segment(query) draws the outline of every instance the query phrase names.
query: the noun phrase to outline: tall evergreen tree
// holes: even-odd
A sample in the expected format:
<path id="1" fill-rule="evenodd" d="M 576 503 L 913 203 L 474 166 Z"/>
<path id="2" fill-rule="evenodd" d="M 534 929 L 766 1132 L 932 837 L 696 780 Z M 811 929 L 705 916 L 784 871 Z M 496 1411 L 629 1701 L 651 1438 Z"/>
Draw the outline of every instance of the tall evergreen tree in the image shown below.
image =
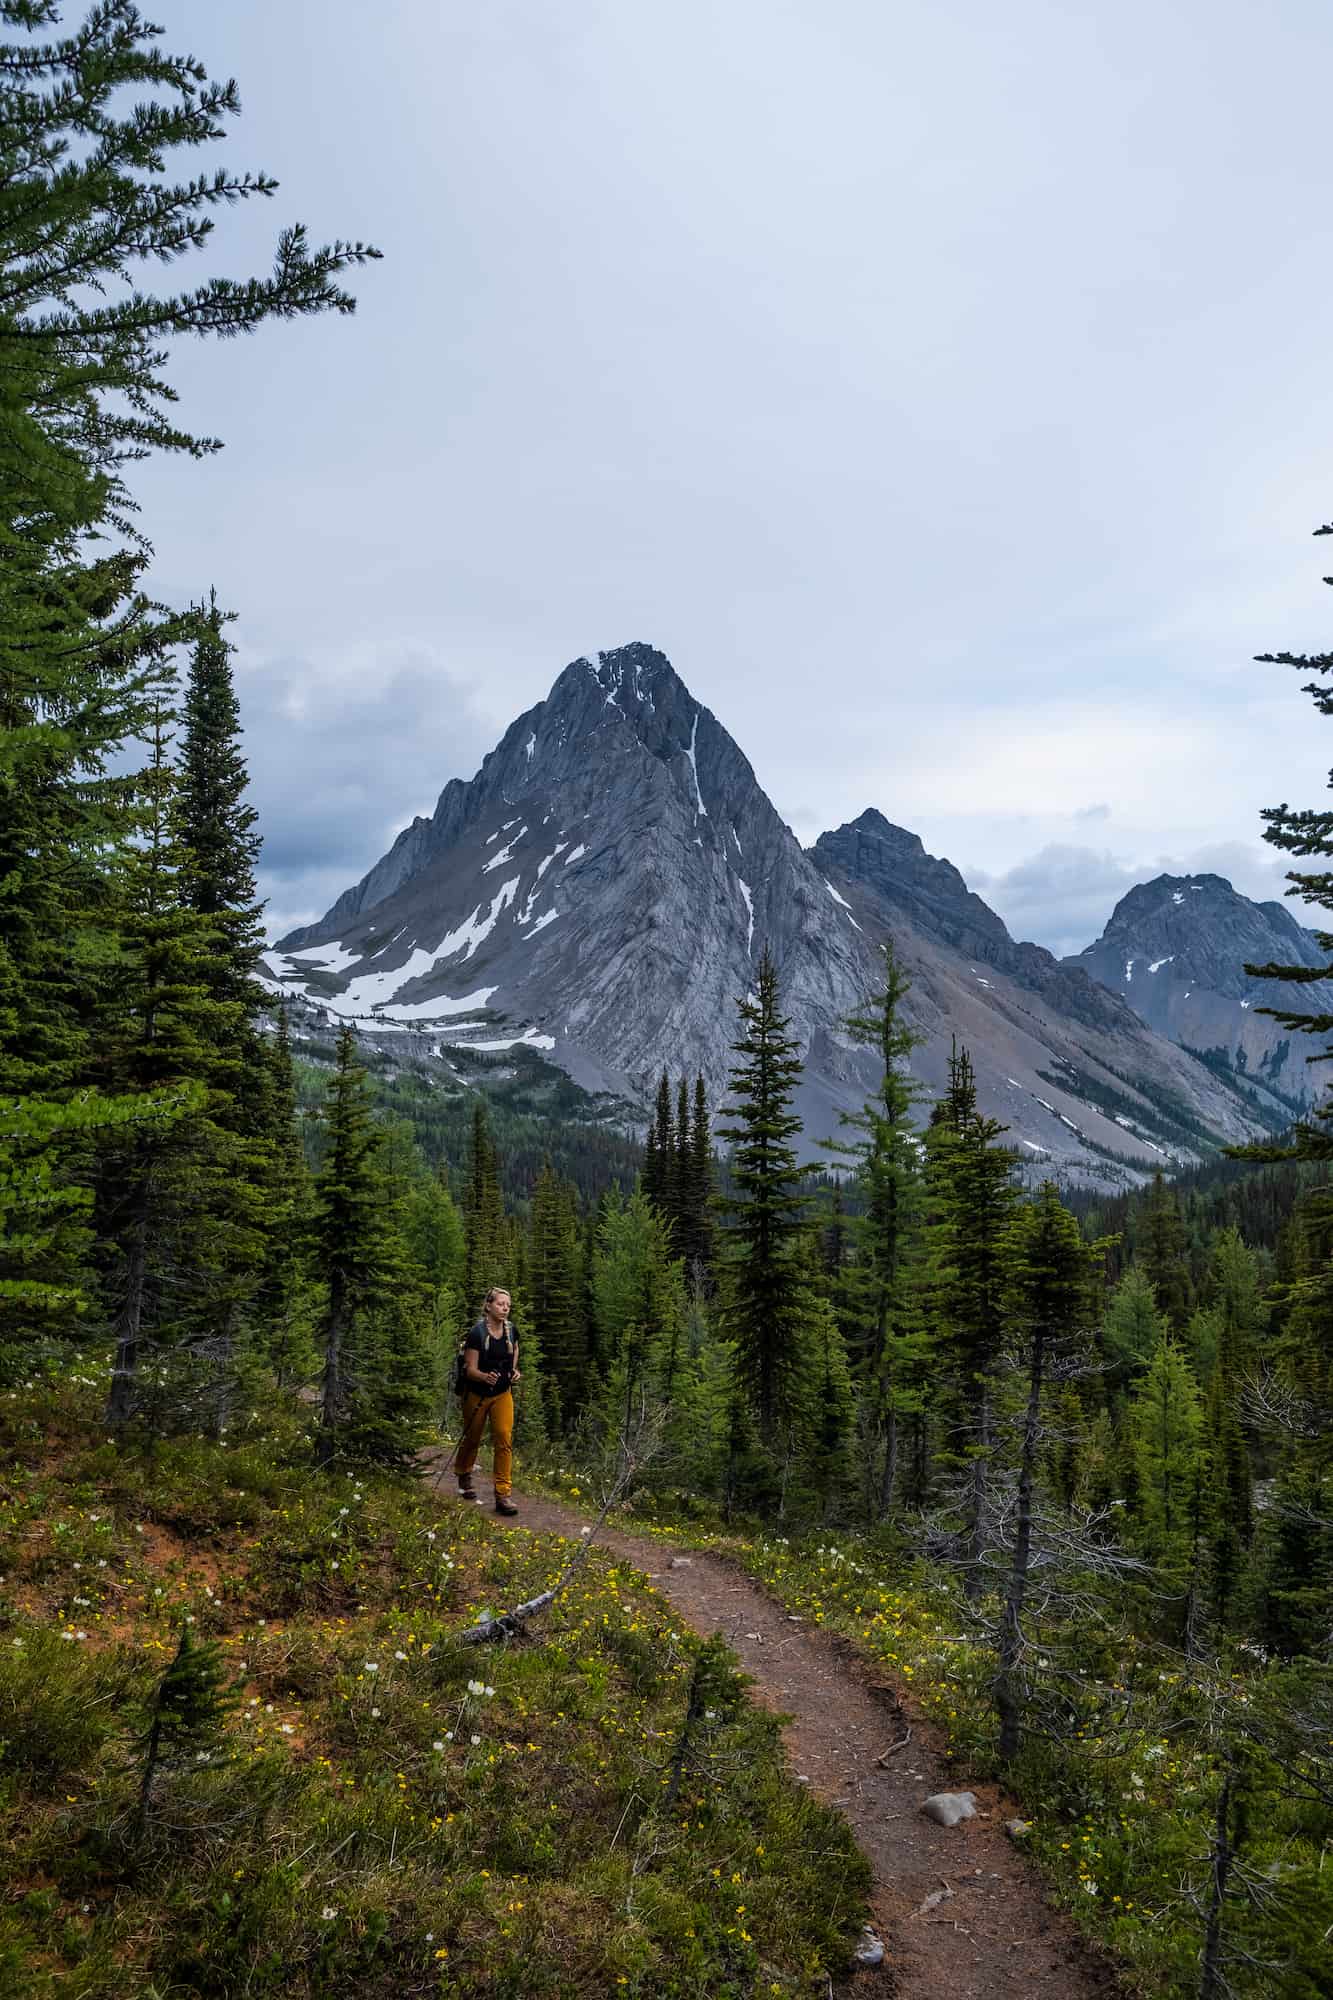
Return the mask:
<path id="1" fill-rule="evenodd" d="M 683 1247 L 690 1279 L 707 1289 L 710 1285 L 714 1253 L 714 1225 L 715 1177 L 712 1138 L 705 1083 L 701 1073 L 695 1079 L 685 1181 L 686 1242 Z"/>
<path id="2" fill-rule="evenodd" d="M 534 1332 L 540 1343 L 548 1393 L 547 1419 L 552 1429 L 566 1428 L 588 1394 L 590 1361 L 583 1343 L 584 1331 L 580 1306 L 580 1251 L 577 1212 L 572 1190 L 558 1179 L 547 1160 L 533 1194 L 529 1232 L 527 1296 L 532 1328 L 525 1330 L 525 1342 Z M 524 1373 L 526 1380 L 528 1360 L 525 1344 Z"/>
<path id="3" fill-rule="evenodd" d="M 1143 1219 L 1143 1233 L 1139 1248 L 1139 1261 L 1153 1289 L 1159 1309 L 1175 1333 L 1183 1332 L 1188 1319 L 1193 1291 L 1188 1261 L 1186 1235 L 1178 1196 L 1159 1170 L 1154 1174 Z"/>
<path id="4" fill-rule="evenodd" d="M 1107 1384 L 1113 1404 L 1120 1405 L 1129 1389 L 1160 1350 L 1166 1323 L 1157 1306 L 1157 1291 L 1141 1264 L 1130 1265 L 1110 1298 L 1102 1318 L 1100 1344 L 1107 1371 Z"/>
<path id="5" fill-rule="evenodd" d="M 1064 1207 L 1053 1184 L 1046 1183 L 1036 1201 L 1017 1211 L 1005 1247 L 1008 1266 L 1006 1308 L 1008 1327 L 1026 1352 L 1027 1395 L 1022 1420 L 1013 1532 L 1001 1613 L 995 1693 L 1001 1757 L 1012 1760 L 1020 1747 L 1022 1721 L 1023 1618 L 1033 1558 L 1034 1507 L 1043 1428 L 1043 1397 L 1052 1364 L 1061 1353 L 1068 1359 L 1092 1320 L 1092 1260 L 1096 1252 L 1083 1242 L 1076 1220 Z"/>
<path id="6" fill-rule="evenodd" d="M 505 1268 L 512 1260 L 513 1243 L 505 1212 L 496 1150 L 492 1139 L 484 1100 L 479 1095 L 474 1109 L 466 1173 L 463 1212 L 466 1254 L 462 1318 L 469 1327 L 479 1314 L 485 1293 L 495 1284 L 506 1284 L 513 1294 L 517 1282 L 515 1274 Z"/>
<path id="7" fill-rule="evenodd" d="M 876 1092 L 858 1112 L 840 1114 L 840 1125 L 856 1136 L 825 1141 L 827 1148 L 853 1171 L 863 1202 L 851 1228 L 858 1254 L 843 1283 L 844 1331 L 871 1401 L 883 1459 L 868 1482 L 881 1513 L 890 1509 L 898 1477 L 901 1423 L 923 1420 L 930 1347 L 924 1311 L 924 1187 L 912 1114 L 924 1097 L 906 1065 L 922 1038 L 911 1030 L 902 1013 L 910 982 L 890 939 L 883 944 L 884 983 L 866 1004 L 843 1023 L 854 1043 L 873 1050 L 881 1071 Z"/>
<path id="8" fill-rule="evenodd" d="M 425 1416 L 427 1370 L 412 1312 L 414 1304 L 399 1241 L 389 1218 L 380 1160 L 381 1137 L 372 1120 L 365 1072 L 357 1060 L 355 1035 L 349 1023 L 340 1030 L 327 1107 L 328 1145 L 314 1188 L 311 1265 L 321 1290 L 318 1336 L 322 1359 L 316 1462 L 327 1467 L 339 1458 L 368 1459 L 391 1465 L 407 1465 L 419 1441 Z"/>
<path id="9" fill-rule="evenodd" d="M 217 1311 L 229 1303 L 229 1276 L 240 1265 L 257 1268 L 262 1249 L 253 1214 L 233 1197 L 240 1144 L 224 1122 L 231 1099 L 220 1083 L 218 1049 L 233 1031 L 232 1010 L 209 990 L 208 965 L 214 939 L 210 922 L 189 908 L 183 893 L 185 858 L 177 834 L 174 771 L 168 759 L 165 722 L 158 720 L 150 764 L 138 783 L 143 841 L 123 857 L 118 901 L 122 952 L 114 989 L 115 1013 L 105 1028 L 105 1067 L 100 1078 L 113 1093 L 143 1094 L 174 1103 L 177 1114 L 138 1128 L 104 1148 L 99 1169 L 99 1232 L 105 1243 L 117 1346 L 105 1421 L 117 1430 L 139 1415 L 156 1424 L 199 1421 L 203 1400 L 218 1390 L 217 1367 L 206 1380 L 199 1371 Z M 151 1362 L 151 1409 L 145 1399 L 144 1361 Z"/>
<path id="10" fill-rule="evenodd" d="M 675 1246 L 679 1254 L 687 1256 L 689 1248 L 690 1100 L 686 1077 L 682 1074 L 678 1084 L 674 1128 L 674 1143 L 670 1160 L 667 1195 L 669 1216 L 671 1221 Z"/>
<path id="11" fill-rule="evenodd" d="M 279 1003 L 271 1045 L 261 1050 L 267 1085 L 263 1106 L 262 1213 L 263 1255 L 253 1307 L 257 1346 L 283 1388 L 305 1381 L 314 1366 L 309 1293 L 305 1269 L 305 1249 L 309 1235 L 311 1183 L 297 1122 L 296 1094 L 287 1006 Z"/>
<path id="12" fill-rule="evenodd" d="M 1200 1474 L 1202 1409 L 1200 1392 L 1180 1347 L 1164 1325 L 1160 1325 L 1156 1347 L 1132 1395 L 1126 1424 L 1136 1467 L 1137 1527 L 1145 1550 L 1172 1575 L 1182 1578 L 1187 1574 L 1194 1531 L 1194 1499 Z"/>
<path id="13" fill-rule="evenodd" d="M 965 1443 L 963 1456 L 968 1468 L 964 1539 L 967 1594 L 979 1597 L 984 1583 L 982 1561 L 988 1533 L 990 1463 L 994 1445 L 994 1395 L 1005 1335 L 1006 1234 L 1018 1197 L 1014 1181 L 1014 1154 L 999 1143 L 1006 1128 L 979 1112 L 971 1057 L 955 1045 L 950 1061 L 947 1092 L 934 1109 L 927 1133 L 929 1185 L 936 1307 L 956 1386 L 959 1431 Z"/>
<path id="14" fill-rule="evenodd" d="M 665 1068 L 659 1080 L 654 1107 L 654 1116 L 649 1128 L 643 1173 L 643 1183 L 645 1196 L 664 1217 L 670 1217 L 673 1191 L 675 1141 L 672 1123 L 670 1082 Z"/>
<path id="15" fill-rule="evenodd" d="M 272 319 L 353 307 L 338 278 L 374 252 L 348 243 L 313 251 L 300 227 L 283 232 L 272 278 L 241 281 L 216 276 L 176 296 L 153 296 L 135 282 L 144 263 L 169 263 L 207 242 L 214 209 L 275 188 L 266 177 L 219 172 L 173 184 L 165 162 L 180 149 L 213 143 L 239 104 L 234 84 L 213 85 L 195 59 L 161 52 L 159 35 L 126 0 L 97 6 L 75 34 L 43 41 L 60 16 L 55 0 L 0 0 L 0 24 L 23 38 L 0 46 L 0 662 L 0 1097 L 24 1097 L 24 1114 L 0 1120 L 0 1187 L 11 1225 L 0 1253 L 0 1320 L 39 1309 L 51 1325 L 85 1299 L 89 1131 L 166 1116 L 166 1099 L 134 1110 L 89 1087 L 101 1072 L 105 984 L 119 960 L 109 878 L 136 836 L 133 797 L 108 770 L 127 740 L 150 736 L 170 647 L 190 634 L 192 620 L 160 612 L 140 588 L 148 546 L 132 533 L 123 466 L 155 449 L 206 454 L 217 441 L 189 436 L 172 421 L 164 349 L 175 335 L 231 335 Z"/>
<path id="16" fill-rule="evenodd" d="M 1204 1416 L 1206 1467 L 1204 1494 L 1204 1536 L 1208 1559 L 1211 1609 L 1219 1626 L 1225 1629 L 1231 1622 L 1253 1532 L 1252 1474 L 1240 1421 L 1238 1384 L 1230 1370 L 1219 1360 L 1209 1389 Z"/>
<path id="17" fill-rule="evenodd" d="M 188 858 L 184 882 L 185 900 L 200 914 L 211 919 L 217 943 L 215 978 L 222 993 L 252 1011 L 264 1002 L 254 974 L 262 951 L 262 906 L 258 899 L 256 872 L 261 843 L 256 830 L 257 812 L 247 799 L 248 773 L 240 742 L 241 727 L 224 617 L 214 595 L 197 613 L 199 632 L 191 656 L 182 711 L 180 774 L 177 806 L 181 839 Z"/>
<path id="18" fill-rule="evenodd" d="M 800 1167 L 791 1142 L 801 1126 L 790 1106 L 802 1069 L 797 1042 L 788 1034 L 790 1022 L 781 1014 L 777 973 L 767 946 L 759 963 L 754 994 L 740 1001 L 741 1035 L 731 1046 L 738 1060 L 729 1073 L 732 1102 L 722 1134 L 733 1142 L 732 1178 L 737 1193 L 723 1204 L 730 1237 L 729 1275 L 735 1337 L 765 1435 L 789 1412 L 802 1364 L 797 1248 L 805 1220 Z"/>

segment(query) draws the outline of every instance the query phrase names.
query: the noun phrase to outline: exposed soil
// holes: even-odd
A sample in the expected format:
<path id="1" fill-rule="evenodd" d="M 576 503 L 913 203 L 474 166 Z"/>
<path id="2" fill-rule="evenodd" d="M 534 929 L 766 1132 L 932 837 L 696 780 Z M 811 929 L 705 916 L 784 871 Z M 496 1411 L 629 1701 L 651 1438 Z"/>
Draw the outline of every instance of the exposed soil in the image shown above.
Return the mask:
<path id="1" fill-rule="evenodd" d="M 1122 1991 L 1113 1973 L 1095 1957 L 1065 1917 L 1050 1907 L 1034 1870 L 1003 1830 L 1017 1810 L 992 1787 L 972 1783 L 949 1768 L 935 1734 L 904 1691 L 882 1678 L 843 1641 L 794 1617 L 724 1557 L 672 1549 L 660 1542 L 605 1526 L 598 1542 L 643 1570 L 696 1632 L 721 1632 L 753 1681 L 753 1697 L 786 1718 L 784 1737 L 795 1775 L 845 1815 L 874 1872 L 872 1916 L 886 1953 L 881 1969 L 857 1973 L 844 1991 L 893 1994 L 900 2000 L 1085 2000 Z M 497 1527 L 578 1536 L 588 1517 L 547 1499 L 518 1496 L 521 1513 L 513 1520 L 484 1511 Z M 979 1815 L 949 1831 L 937 1826 L 920 1808 L 931 1793 L 964 1788 L 976 1793 Z M 443 1504 L 464 1505 L 452 1498 L 452 1479 L 440 1485 Z"/>

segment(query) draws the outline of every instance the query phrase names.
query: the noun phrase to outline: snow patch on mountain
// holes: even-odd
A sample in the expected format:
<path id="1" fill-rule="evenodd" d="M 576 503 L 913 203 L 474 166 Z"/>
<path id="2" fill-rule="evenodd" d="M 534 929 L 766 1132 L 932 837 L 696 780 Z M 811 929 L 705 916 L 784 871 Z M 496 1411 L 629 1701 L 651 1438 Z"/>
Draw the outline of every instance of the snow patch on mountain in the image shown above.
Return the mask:
<path id="1" fill-rule="evenodd" d="M 749 887 L 744 880 L 737 876 L 738 885 L 746 906 L 748 918 L 747 941 L 747 953 L 751 953 L 754 927 L 754 917 L 752 895 Z"/>
<path id="2" fill-rule="evenodd" d="M 529 830 L 524 825 L 509 843 L 483 865 L 483 873 L 488 873 L 506 863 L 512 859 L 513 850 L 526 835 Z"/>
<path id="3" fill-rule="evenodd" d="M 696 751 L 699 717 L 697 708 L 693 720 L 690 742 L 685 753 L 689 760 L 693 777 L 695 794 L 696 816 L 708 816 L 707 809 L 703 801 L 699 782 Z"/>
<path id="4" fill-rule="evenodd" d="M 299 969 L 316 968 L 338 976 L 354 964 L 362 962 L 363 954 L 349 950 L 340 941 L 330 944 L 300 949 L 286 956 L 286 963 Z"/>
<path id="5" fill-rule="evenodd" d="M 407 1003 L 387 1003 L 393 1010 L 388 1022 L 425 1022 L 478 1012 L 485 1007 L 496 990 L 495 986 L 486 986 L 457 998 L 441 995 L 423 1001 Z M 332 1013 L 345 1013 L 345 995 L 331 1001 L 321 1001 Z M 374 1017 L 377 1024 L 386 1017 L 384 1010 L 379 1010 Z"/>
<path id="6" fill-rule="evenodd" d="M 490 934 L 503 911 L 514 901 L 520 878 L 515 876 L 504 883 L 493 900 L 485 918 L 481 918 L 481 904 L 477 906 L 468 918 L 454 930 L 447 934 L 436 949 L 436 959 L 451 958 L 462 951 L 464 961 L 473 956 L 477 948 Z"/>

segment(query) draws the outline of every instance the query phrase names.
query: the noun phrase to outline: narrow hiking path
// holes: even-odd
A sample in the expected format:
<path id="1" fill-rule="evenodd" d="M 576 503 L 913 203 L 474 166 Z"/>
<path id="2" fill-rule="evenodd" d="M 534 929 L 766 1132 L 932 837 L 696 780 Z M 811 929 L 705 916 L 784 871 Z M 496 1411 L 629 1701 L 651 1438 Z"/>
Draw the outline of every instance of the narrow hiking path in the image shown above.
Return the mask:
<path id="1" fill-rule="evenodd" d="M 886 1949 L 883 1968 L 857 1974 L 846 1990 L 882 1991 L 903 2000 L 1102 2000 L 1121 1991 L 1113 1974 L 1093 1956 L 1068 1919 L 1048 1905 L 1035 1871 L 1003 1831 L 1011 1812 L 994 1788 L 951 1777 L 934 1730 L 844 1642 L 792 1615 L 725 1558 L 681 1549 L 607 1525 L 597 1543 L 646 1572 L 686 1623 L 702 1634 L 720 1631 L 753 1681 L 753 1696 L 789 1719 L 783 1735 L 795 1775 L 845 1815 L 874 1872 L 872 1919 Z M 589 1517 L 557 1502 L 524 1496 L 519 1517 L 485 1516 L 505 1531 L 558 1533 L 577 1540 Z M 976 1792 L 979 1816 L 947 1831 L 923 1815 L 921 1802 L 933 1792 L 965 1788 Z M 911 1741 L 880 1763 L 910 1723 Z M 441 1485 L 441 1508 L 465 1506 Z"/>

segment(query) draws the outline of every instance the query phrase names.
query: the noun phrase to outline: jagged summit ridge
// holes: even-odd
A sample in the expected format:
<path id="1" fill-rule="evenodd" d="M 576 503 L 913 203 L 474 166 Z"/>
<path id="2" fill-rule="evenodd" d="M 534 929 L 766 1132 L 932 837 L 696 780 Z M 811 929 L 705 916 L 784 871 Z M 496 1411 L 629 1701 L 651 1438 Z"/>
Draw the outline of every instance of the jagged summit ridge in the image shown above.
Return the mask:
<path id="1" fill-rule="evenodd" d="M 414 1049 L 445 1062 L 455 1045 L 497 1053 L 522 1043 L 541 1051 L 584 1086 L 645 1101 L 660 1070 L 703 1074 L 715 1105 L 725 1097 L 738 999 L 751 988 L 758 951 L 771 948 L 806 1065 L 799 1110 L 810 1147 L 874 1087 L 874 1061 L 844 1027 L 882 976 L 881 940 L 892 934 L 914 982 L 910 1008 L 924 1043 L 913 1060 L 929 1094 L 942 1090 L 954 1034 L 972 1050 L 983 1107 L 1004 1119 L 1035 1171 L 1116 1180 L 1217 1135 L 1237 1139 L 1253 1129 L 1241 1104 L 1204 1067 L 1146 1031 L 1130 1006 L 1036 946 L 1018 943 L 952 865 L 872 808 L 804 851 L 765 795 L 744 752 L 655 647 L 638 643 L 570 661 L 543 700 L 514 720 L 471 780 L 451 779 L 432 813 L 406 826 L 386 855 L 315 924 L 286 938 L 268 959 L 276 984 L 385 1038 L 415 1033 Z"/>

